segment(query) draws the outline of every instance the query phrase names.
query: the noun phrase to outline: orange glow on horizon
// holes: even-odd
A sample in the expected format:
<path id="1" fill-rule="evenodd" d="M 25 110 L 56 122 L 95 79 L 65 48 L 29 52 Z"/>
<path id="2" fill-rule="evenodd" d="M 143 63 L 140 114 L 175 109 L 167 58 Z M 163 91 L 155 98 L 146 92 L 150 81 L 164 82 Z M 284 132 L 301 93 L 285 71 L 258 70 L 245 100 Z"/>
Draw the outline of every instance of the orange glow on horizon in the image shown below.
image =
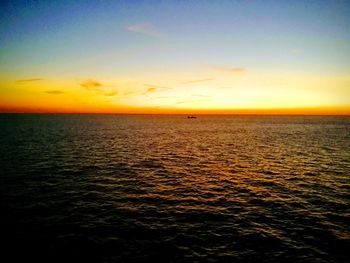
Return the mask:
<path id="1" fill-rule="evenodd" d="M 350 106 L 326 107 L 285 108 L 253 109 L 187 109 L 185 108 L 179 109 L 147 107 L 117 107 L 113 108 L 89 107 L 84 108 L 84 107 L 67 108 L 54 107 L 42 108 L 16 107 L 0 106 L 0 113 L 26 113 L 61 114 L 90 114 L 152 114 L 169 115 L 184 114 L 211 115 L 209 114 L 218 115 L 291 115 L 333 115 L 350 116 Z"/>
<path id="2" fill-rule="evenodd" d="M 87 8 L 78 8 L 76 13 L 77 19 L 73 19 L 58 2 L 45 4 L 44 9 L 50 13 L 39 12 L 41 3 L 11 5 L 5 6 L 3 29 L 0 33 L 2 41 L 0 68 L 0 112 L 151 114 L 301 114 L 324 115 L 350 115 L 350 66 L 348 57 L 350 53 L 349 36 L 349 17 L 339 3 L 324 3 L 324 8 L 319 8 L 322 4 L 312 4 L 306 10 L 304 4 L 275 3 L 277 10 L 257 1 L 229 1 L 222 3 L 211 1 L 198 5 L 196 1 L 187 3 L 191 8 L 186 7 L 186 12 L 180 12 L 184 6 L 176 1 L 158 5 L 137 4 L 132 8 L 125 8 L 127 1 L 112 1 L 112 3 L 66 5 L 75 8 L 81 5 Z M 208 14 L 215 10 L 215 15 L 208 20 Z M 314 17 L 323 17 L 316 23 Z M 91 13 L 96 7 L 100 12 Z M 137 8 L 140 12 L 134 15 Z"/>
<path id="3" fill-rule="evenodd" d="M 102 80 L 90 79 L 48 79 L 30 78 L 17 80 L 12 76 L 2 76 L 3 88 L 0 92 L 0 112 L 53 113 L 78 113 L 145 114 L 255 114 L 350 115 L 349 93 L 348 86 L 350 82 L 350 77 L 346 75 L 336 76 L 331 75 L 325 76 L 281 73 L 269 74 L 246 72 L 242 75 L 216 76 L 215 79 L 196 79 L 185 74 L 171 74 L 167 76 L 159 76 L 156 81 L 152 81 L 153 77 L 129 79 L 106 78 Z"/>

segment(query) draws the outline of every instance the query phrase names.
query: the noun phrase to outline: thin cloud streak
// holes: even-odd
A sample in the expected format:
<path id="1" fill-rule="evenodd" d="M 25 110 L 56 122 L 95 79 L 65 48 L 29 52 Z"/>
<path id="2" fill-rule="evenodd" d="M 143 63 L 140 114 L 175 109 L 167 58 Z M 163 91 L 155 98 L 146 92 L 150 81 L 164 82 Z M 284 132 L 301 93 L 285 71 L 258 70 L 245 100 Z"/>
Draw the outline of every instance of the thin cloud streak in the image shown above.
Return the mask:
<path id="1" fill-rule="evenodd" d="M 117 91 L 114 91 L 110 92 L 104 93 L 104 96 L 114 96 L 118 94 L 118 92 Z"/>
<path id="2" fill-rule="evenodd" d="M 152 88 L 160 89 L 164 90 L 173 89 L 170 87 L 162 86 L 150 84 L 144 84 L 144 86 Z"/>
<path id="3" fill-rule="evenodd" d="M 149 93 L 153 93 L 157 91 L 163 91 L 168 90 L 173 88 L 169 87 L 161 86 L 149 84 L 144 84 L 145 87 L 149 87 L 148 88 L 145 92 L 142 93 L 145 95 L 147 95 Z"/>
<path id="4" fill-rule="evenodd" d="M 211 66 L 212 69 L 223 72 L 231 73 L 235 74 L 244 73 L 247 71 L 245 68 L 241 67 L 229 67 L 215 66 Z"/>
<path id="5" fill-rule="evenodd" d="M 139 24 L 135 24 L 127 25 L 125 28 L 126 30 L 131 32 L 138 33 L 149 36 L 154 37 L 160 37 L 164 36 L 164 34 L 160 32 L 152 25 L 148 23 L 141 23 Z"/>
<path id="6" fill-rule="evenodd" d="M 33 78 L 29 79 L 24 79 L 16 80 L 16 83 L 32 82 L 44 80 L 41 78 Z"/>

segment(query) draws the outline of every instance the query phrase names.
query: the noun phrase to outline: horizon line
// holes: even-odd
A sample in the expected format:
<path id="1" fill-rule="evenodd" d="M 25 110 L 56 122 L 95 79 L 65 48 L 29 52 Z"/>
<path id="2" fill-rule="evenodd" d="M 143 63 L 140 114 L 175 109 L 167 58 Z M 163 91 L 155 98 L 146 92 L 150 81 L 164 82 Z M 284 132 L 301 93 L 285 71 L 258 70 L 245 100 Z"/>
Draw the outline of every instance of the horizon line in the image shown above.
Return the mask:
<path id="1" fill-rule="evenodd" d="M 105 108 L 100 109 L 93 107 L 85 108 L 60 108 L 56 107 L 44 108 L 22 107 L 9 107 L 4 105 L 0 106 L 0 114 L 13 113 L 44 114 L 108 114 L 131 115 L 207 115 L 299 115 L 340 116 L 350 116 L 350 105 L 307 107 L 283 108 L 258 108 L 214 109 L 206 109 L 176 108 L 163 108 L 141 107 L 137 107 Z"/>
<path id="2" fill-rule="evenodd" d="M 197 113 L 191 112 L 193 113 L 187 112 L 189 113 L 181 112 L 54 112 L 32 111 L 33 112 L 25 111 L 13 111 L 1 112 L 0 110 L 0 115 L 11 114 L 26 114 L 31 115 L 29 114 L 44 115 L 158 115 L 163 116 L 167 115 L 180 116 L 178 115 L 185 116 L 204 116 L 208 115 L 219 116 L 339 116 L 350 117 L 350 113 L 328 113 L 306 112 L 234 112 L 236 113 L 230 112 L 203 112 Z"/>

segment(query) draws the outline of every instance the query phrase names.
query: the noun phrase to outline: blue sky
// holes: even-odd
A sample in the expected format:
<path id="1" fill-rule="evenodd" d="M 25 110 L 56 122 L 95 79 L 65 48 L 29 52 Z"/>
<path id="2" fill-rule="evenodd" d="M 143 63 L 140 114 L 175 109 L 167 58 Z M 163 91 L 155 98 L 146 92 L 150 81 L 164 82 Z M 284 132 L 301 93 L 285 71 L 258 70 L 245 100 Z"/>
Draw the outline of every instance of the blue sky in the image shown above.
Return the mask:
<path id="1" fill-rule="evenodd" d="M 231 63 L 246 64 L 254 68 L 299 70 L 314 71 L 333 71 L 338 72 L 350 70 L 350 40 L 350 6 L 349 1 L 264 1 L 245 0 L 247 1 L 21 1 L 8 3 L 3 10 L 1 26 L 2 58 L 12 66 L 25 66 L 38 63 L 44 66 L 53 61 L 64 64 L 65 59 L 69 65 L 68 57 L 77 63 L 89 54 L 105 56 L 112 53 L 116 56 L 121 53 L 138 53 L 137 58 L 133 56 L 129 58 L 141 66 L 158 67 L 152 63 L 152 57 L 159 64 L 176 64 L 183 66 L 194 64 L 221 64 L 229 66 Z M 159 35 L 140 34 L 126 30 L 127 26 L 139 24 L 151 26 Z M 294 58 L 297 53 L 302 54 L 302 58 Z"/>

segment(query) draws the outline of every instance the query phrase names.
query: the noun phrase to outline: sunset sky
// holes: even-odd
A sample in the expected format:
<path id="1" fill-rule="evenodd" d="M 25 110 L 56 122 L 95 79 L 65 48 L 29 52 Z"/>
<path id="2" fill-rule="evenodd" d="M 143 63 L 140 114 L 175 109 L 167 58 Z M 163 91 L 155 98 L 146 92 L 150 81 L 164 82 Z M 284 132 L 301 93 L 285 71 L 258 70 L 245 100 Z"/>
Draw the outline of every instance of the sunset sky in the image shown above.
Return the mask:
<path id="1" fill-rule="evenodd" d="M 350 114 L 350 0 L 306 1 L 233 0 L 229 1 L 62 1 L 6 1 L 0 5 L 0 112 L 56 112 L 131 113 L 294 113 Z"/>

